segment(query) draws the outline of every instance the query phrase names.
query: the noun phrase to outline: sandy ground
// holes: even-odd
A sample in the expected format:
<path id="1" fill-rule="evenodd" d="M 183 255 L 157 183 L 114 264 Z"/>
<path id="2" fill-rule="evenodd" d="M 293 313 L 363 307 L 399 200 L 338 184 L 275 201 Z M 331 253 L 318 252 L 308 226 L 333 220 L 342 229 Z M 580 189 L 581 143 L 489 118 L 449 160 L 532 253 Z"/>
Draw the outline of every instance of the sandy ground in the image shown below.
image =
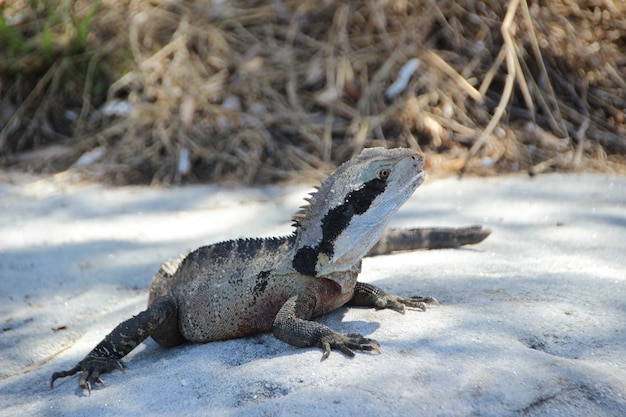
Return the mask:
<path id="1" fill-rule="evenodd" d="M 394 226 L 459 226 L 483 223 L 494 233 L 480 245 L 455 250 L 421 251 L 366 259 L 361 279 L 401 295 L 431 295 L 439 299 L 442 307 L 405 313 L 346 307 L 319 319 L 337 331 L 362 333 L 381 342 L 382 354 L 358 354 L 352 360 L 336 352 L 322 363 L 320 349 L 296 349 L 268 335 L 164 350 L 149 339 L 126 358 L 127 371 L 104 375 L 107 388 L 96 387 L 89 397 L 78 388 L 76 376 L 57 381 L 54 391 L 49 388 L 51 372 L 72 367 L 116 324 L 145 308 L 151 278 L 161 262 L 204 244 L 235 237 L 290 234 L 290 217 L 310 188 L 302 186 L 255 188 L 200 186 L 168 189 L 72 184 L 63 179 L 23 178 L 0 185 L 0 412 L 4 416 L 50 415 L 97 416 L 141 415 L 236 416 L 518 416 L 626 416 L 626 177 L 597 175 L 552 175 L 531 178 L 520 176 L 480 179 L 427 181 L 393 219 Z"/>

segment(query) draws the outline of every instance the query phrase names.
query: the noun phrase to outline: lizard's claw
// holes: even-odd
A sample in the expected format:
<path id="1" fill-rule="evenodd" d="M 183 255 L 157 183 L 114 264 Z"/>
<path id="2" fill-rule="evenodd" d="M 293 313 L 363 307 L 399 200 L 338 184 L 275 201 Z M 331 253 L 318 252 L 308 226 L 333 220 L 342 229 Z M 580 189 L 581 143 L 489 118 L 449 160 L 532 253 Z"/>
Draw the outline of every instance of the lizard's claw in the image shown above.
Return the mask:
<path id="1" fill-rule="evenodd" d="M 355 333 L 343 334 L 333 333 L 322 338 L 319 343 L 324 350 L 324 351 L 321 361 L 327 359 L 332 349 L 336 349 L 339 350 L 346 355 L 351 357 L 355 356 L 353 350 L 360 351 L 371 351 L 379 354 L 381 353 L 378 347 L 380 347 L 380 343 L 373 339 L 366 338 L 359 334 Z"/>
<path id="2" fill-rule="evenodd" d="M 423 297 L 419 296 L 409 297 L 405 297 L 387 294 L 383 298 L 385 304 L 376 307 L 383 308 L 389 308 L 404 314 L 405 312 L 405 307 L 416 308 L 423 311 L 427 309 L 426 304 L 433 304 L 440 307 L 440 304 L 436 298 L 432 297 Z"/>
<path id="3" fill-rule="evenodd" d="M 123 363 L 118 360 L 107 358 L 103 358 L 88 356 L 68 371 L 54 372 L 51 378 L 50 385 L 52 390 L 56 379 L 74 375 L 79 372 L 81 372 L 78 382 L 78 385 L 83 389 L 87 390 L 90 396 L 91 392 L 92 384 L 95 383 L 102 386 L 106 386 L 100 377 L 102 373 L 110 372 L 115 369 L 120 369 L 123 373 L 124 369 Z"/>

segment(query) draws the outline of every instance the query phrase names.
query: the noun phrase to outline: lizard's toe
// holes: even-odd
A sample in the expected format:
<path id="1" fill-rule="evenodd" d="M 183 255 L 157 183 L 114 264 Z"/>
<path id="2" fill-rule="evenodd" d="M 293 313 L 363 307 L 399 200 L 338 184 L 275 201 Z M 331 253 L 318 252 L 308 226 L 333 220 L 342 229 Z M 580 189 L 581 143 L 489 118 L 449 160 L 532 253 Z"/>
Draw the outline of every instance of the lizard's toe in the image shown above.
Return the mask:
<path id="1" fill-rule="evenodd" d="M 62 371 L 54 372 L 52 375 L 50 382 L 50 388 L 53 389 L 54 387 L 54 383 L 56 379 L 74 375 L 75 374 L 80 371 L 81 371 L 81 367 L 80 363 L 71 369 L 66 371 Z"/>
<path id="2" fill-rule="evenodd" d="M 100 377 L 101 372 L 98 370 L 83 370 L 80 376 L 78 381 L 78 385 L 84 390 L 88 391 L 89 395 L 91 394 L 92 384 L 93 383 L 97 384 L 103 387 L 107 387 Z"/>

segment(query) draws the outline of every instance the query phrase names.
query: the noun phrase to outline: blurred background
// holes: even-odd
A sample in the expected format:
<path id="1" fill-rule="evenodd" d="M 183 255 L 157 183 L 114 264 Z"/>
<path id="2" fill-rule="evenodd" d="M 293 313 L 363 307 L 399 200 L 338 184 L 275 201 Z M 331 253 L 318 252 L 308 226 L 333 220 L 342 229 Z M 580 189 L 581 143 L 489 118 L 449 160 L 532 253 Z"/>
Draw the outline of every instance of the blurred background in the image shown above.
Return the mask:
<path id="1" fill-rule="evenodd" d="M 116 184 L 170 184 L 204 182 L 268 183 L 317 176 L 370 146 L 410 147 L 424 151 L 431 176 L 587 171 L 626 173 L 626 2 L 614 0 L 488 0 L 350 1 L 336 0 L 272 1 L 51 0 L 0 0 L 0 169 L 40 173 L 75 172 L 90 179 Z"/>

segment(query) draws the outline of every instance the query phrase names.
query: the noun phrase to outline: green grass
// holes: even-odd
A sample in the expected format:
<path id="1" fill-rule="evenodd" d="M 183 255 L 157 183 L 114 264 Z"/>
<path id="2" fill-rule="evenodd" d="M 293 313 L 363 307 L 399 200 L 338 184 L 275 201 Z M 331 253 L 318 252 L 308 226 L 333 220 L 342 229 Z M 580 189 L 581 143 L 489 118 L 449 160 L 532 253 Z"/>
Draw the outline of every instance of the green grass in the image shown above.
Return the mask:
<path id="1" fill-rule="evenodd" d="M 10 73 L 21 72 L 27 72 L 31 69 L 27 63 L 40 62 L 49 67 L 55 59 L 61 56 L 67 57 L 82 54 L 89 50 L 89 35 L 90 25 L 100 6 L 100 1 L 94 1 L 82 17 L 78 16 L 70 0 L 55 1 L 45 0 L 33 0 L 21 9 L 11 9 L 7 6 L 0 7 L 0 69 Z M 21 19 L 16 18 L 21 14 L 28 17 Z M 11 21 L 20 21 L 12 25 Z"/>

